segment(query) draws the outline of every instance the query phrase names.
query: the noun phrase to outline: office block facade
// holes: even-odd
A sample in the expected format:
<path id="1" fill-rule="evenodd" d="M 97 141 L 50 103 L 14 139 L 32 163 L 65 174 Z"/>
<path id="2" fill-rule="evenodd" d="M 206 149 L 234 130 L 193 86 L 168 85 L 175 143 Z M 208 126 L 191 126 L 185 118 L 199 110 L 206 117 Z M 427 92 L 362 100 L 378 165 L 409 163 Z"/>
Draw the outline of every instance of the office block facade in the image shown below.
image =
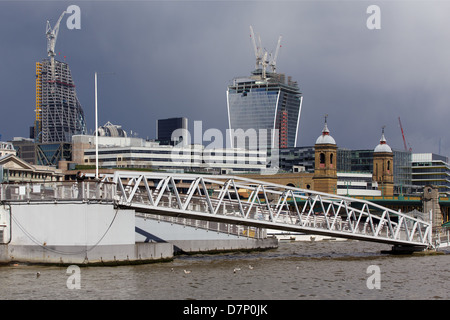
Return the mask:
<path id="1" fill-rule="evenodd" d="M 254 70 L 250 77 L 235 78 L 228 87 L 227 92 L 227 106 L 229 126 L 229 137 L 232 147 L 242 147 L 254 149 L 287 148 L 296 146 L 299 122 L 301 113 L 302 95 L 299 89 L 298 84 L 289 77 L 287 83 L 285 80 L 285 75 L 281 74 L 268 72 L 263 74 L 261 69 Z M 235 134 L 237 130 L 242 130 L 247 136 L 245 142 L 237 141 Z M 256 134 L 257 140 L 255 141 L 248 137 L 252 132 Z"/>

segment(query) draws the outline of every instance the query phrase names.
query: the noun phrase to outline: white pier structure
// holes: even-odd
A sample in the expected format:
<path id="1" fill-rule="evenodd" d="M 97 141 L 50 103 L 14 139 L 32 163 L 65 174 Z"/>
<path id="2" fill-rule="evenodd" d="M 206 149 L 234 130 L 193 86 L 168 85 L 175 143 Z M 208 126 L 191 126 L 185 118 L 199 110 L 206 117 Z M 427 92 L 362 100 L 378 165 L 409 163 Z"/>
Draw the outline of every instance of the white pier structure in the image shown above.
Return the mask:
<path id="1" fill-rule="evenodd" d="M 426 248 L 432 245 L 432 231 L 430 223 L 381 206 L 368 201 L 263 182 L 235 176 L 129 172 L 120 171 L 102 180 L 113 182 L 117 189 L 115 201 L 118 207 L 132 209 L 137 212 L 197 219 L 264 228 L 298 232 L 309 234 L 330 236 L 391 244 L 395 246 Z"/>
<path id="2" fill-rule="evenodd" d="M 148 214 L 211 221 L 259 228 L 280 230 L 390 244 L 394 246 L 419 249 L 433 248 L 432 227 L 430 223 L 368 201 L 275 184 L 233 176 L 121 171 L 117 171 L 113 174 L 103 176 L 101 181 L 85 183 L 67 182 L 55 182 L 41 186 L 31 183 L 1 185 L 0 195 L 2 203 L 13 202 L 74 201 L 111 203 L 117 208 L 134 210 L 137 215 Z"/>

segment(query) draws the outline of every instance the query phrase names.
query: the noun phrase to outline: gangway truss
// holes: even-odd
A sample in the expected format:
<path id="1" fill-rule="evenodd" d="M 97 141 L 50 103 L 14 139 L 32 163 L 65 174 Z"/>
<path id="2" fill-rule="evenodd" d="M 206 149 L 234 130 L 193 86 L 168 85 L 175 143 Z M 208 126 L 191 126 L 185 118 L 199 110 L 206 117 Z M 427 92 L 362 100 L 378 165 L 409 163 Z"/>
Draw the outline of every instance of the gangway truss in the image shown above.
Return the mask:
<path id="1" fill-rule="evenodd" d="M 427 222 L 365 200 L 329 194 L 234 176 L 167 173 L 116 171 L 114 175 L 104 176 L 103 181 L 115 182 L 117 190 L 115 201 L 118 207 L 133 209 L 137 212 L 227 223 L 232 224 L 337 237 L 390 244 L 400 246 L 424 248 L 431 247 L 431 224 Z"/>

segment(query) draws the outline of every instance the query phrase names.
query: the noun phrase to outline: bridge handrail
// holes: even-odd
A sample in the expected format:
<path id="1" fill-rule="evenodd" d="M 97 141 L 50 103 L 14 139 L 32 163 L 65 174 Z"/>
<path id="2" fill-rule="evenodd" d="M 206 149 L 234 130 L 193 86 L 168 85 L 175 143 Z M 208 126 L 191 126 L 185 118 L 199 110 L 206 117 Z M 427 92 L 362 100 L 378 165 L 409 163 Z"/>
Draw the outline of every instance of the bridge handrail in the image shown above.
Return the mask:
<path id="1" fill-rule="evenodd" d="M 85 200 L 91 200 L 112 201 L 117 198 L 116 188 L 116 184 L 112 182 L 87 180 L 82 182 L 72 181 L 56 181 L 38 182 L 34 181 L 12 182 L 5 182 L 0 184 L 0 201 L 44 201 L 55 200 L 62 201 Z"/>
<path id="2" fill-rule="evenodd" d="M 128 206 L 133 205 L 138 211 L 140 206 L 164 215 L 188 215 L 195 219 L 204 220 L 213 219 L 239 224 L 252 225 L 259 228 L 268 228 L 286 230 L 297 230 L 307 233 L 334 232 L 334 235 L 407 244 L 427 246 L 432 244 L 432 232 L 430 223 L 369 201 L 265 182 L 238 176 L 220 175 L 203 175 L 167 173 L 117 171 L 113 174 L 104 175 L 101 180 L 36 182 L 2 183 L 0 187 L 0 201 L 11 201 L 80 200 L 87 201 L 114 201 L 117 205 Z M 242 195 L 241 191 L 245 192 L 246 196 Z M 316 213 L 321 213 L 319 218 Z"/>
<path id="3" fill-rule="evenodd" d="M 344 200 L 349 202 L 356 202 L 369 205 L 377 208 L 381 210 L 385 210 L 395 215 L 405 217 L 412 221 L 425 222 L 421 219 L 412 217 L 406 214 L 363 199 L 354 198 L 338 195 L 329 194 L 317 191 L 289 186 L 285 186 L 273 183 L 251 179 L 239 176 L 223 175 L 218 176 L 214 175 L 196 175 L 194 176 L 205 179 L 212 183 L 223 184 L 225 179 L 226 180 L 232 179 L 239 182 L 235 183 L 237 188 L 253 188 L 248 184 L 253 185 L 263 184 L 264 186 L 276 188 L 283 188 L 285 191 L 270 190 L 271 193 L 282 195 L 287 190 L 293 191 L 295 197 L 306 200 L 312 195 L 318 195 L 323 197 L 322 201 L 329 203 L 333 201 L 339 201 Z M 117 177 L 123 176 L 136 178 L 142 175 L 142 172 L 134 172 L 120 171 L 116 173 L 114 183 L 117 183 Z M 143 175 L 156 178 L 165 178 L 172 175 L 167 173 L 152 173 Z M 177 179 L 192 179 L 193 174 L 176 174 Z M 239 181 L 244 181 L 249 184 L 240 183 Z M 306 195 L 298 194 L 298 192 L 305 194 Z"/>
<path id="4" fill-rule="evenodd" d="M 324 212 L 325 228 L 331 232 L 338 228 L 337 222 L 343 223 L 345 217 L 345 227 L 353 238 L 355 234 L 371 232 L 371 237 L 382 237 L 382 233 L 386 234 L 385 238 L 389 241 L 398 241 L 410 244 L 428 245 L 431 241 L 431 225 L 427 222 L 365 200 L 329 194 L 250 179 L 243 177 L 223 175 L 198 175 L 188 174 L 125 172 L 117 171 L 112 178 L 117 184 L 117 191 L 122 205 L 136 204 L 144 198 L 147 205 L 163 211 L 167 209 L 181 213 L 198 211 L 200 219 L 207 219 L 199 213 L 210 213 L 218 217 L 221 204 L 225 207 L 225 197 L 229 210 L 226 215 L 229 219 L 230 214 L 248 223 L 258 223 L 261 218 L 272 223 L 271 228 L 286 228 L 285 224 L 281 223 L 279 219 L 286 215 L 291 221 L 290 228 L 296 225 L 305 228 L 313 212 L 318 211 Z M 237 189 L 246 189 L 250 194 L 247 199 L 240 199 Z M 182 192 L 177 189 L 181 182 L 189 186 L 187 192 Z M 230 193 L 234 193 L 235 198 L 231 200 Z M 299 208 L 298 201 L 303 204 L 303 208 Z M 192 209 L 192 205 L 203 206 Z M 150 186 L 150 181 L 156 184 Z M 136 199 L 137 194 L 141 200 Z M 359 203 L 359 208 L 354 205 Z"/>

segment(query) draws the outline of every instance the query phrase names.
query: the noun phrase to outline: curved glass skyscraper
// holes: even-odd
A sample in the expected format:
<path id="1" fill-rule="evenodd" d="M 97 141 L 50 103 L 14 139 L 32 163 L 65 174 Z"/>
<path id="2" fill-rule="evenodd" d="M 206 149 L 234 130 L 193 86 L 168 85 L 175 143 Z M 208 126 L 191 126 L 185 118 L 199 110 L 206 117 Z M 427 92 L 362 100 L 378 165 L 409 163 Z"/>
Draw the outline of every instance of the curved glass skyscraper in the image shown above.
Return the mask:
<path id="1" fill-rule="evenodd" d="M 72 78 L 71 72 L 67 63 L 45 58 L 42 62 L 36 62 L 36 118 L 34 126 L 34 137 L 36 144 L 36 164 L 43 165 L 57 165 L 60 160 L 66 160 L 70 161 L 72 157 L 71 147 L 72 135 L 86 134 L 86 125 L 83 110 L 77 96 L 74 82 Z"/>
<path id="2" fill-rule="evenodd" d="M 267 72 L 262 69 L 255 69 L 250 77 L 242 77 L 233 79 L 232 84 L 228 86 L 227 93 L 227 103 L 229 127 L 229 138 L 231 142 L 231 147 L 238 147 L 243 145 L 237 145 L 237 141 L 236 132 L 240 129 L 245 132 L 247 138 L 245 141 L 245 147 L 249 149 L 261 149 L 261 145 L 268 149 L 287 148 L 296 146 L 297 136 L 302 104 L 302 95 L 299 89 L 297 82 L 291 80 L 289 76 L 287 82 L 284 74 Z M 251 132 L 257 133 L 258 142 L 249 138 Z"/>
<path id="3" fill-rule="evenodd" d="M 75 85 L 69 67 L 67 63 L 54 60 L 53 62 L 49 59 L 45 59 L 41 62 L 36 63 L 36 121 L 35 128 L 36 132 L 35 136 L 36 142 L 43 143 L 50 143 L 69 142 L 70 144 L 73 135 L 86 133 L 86 127 L 83 110 L 76 94 Z"/>

